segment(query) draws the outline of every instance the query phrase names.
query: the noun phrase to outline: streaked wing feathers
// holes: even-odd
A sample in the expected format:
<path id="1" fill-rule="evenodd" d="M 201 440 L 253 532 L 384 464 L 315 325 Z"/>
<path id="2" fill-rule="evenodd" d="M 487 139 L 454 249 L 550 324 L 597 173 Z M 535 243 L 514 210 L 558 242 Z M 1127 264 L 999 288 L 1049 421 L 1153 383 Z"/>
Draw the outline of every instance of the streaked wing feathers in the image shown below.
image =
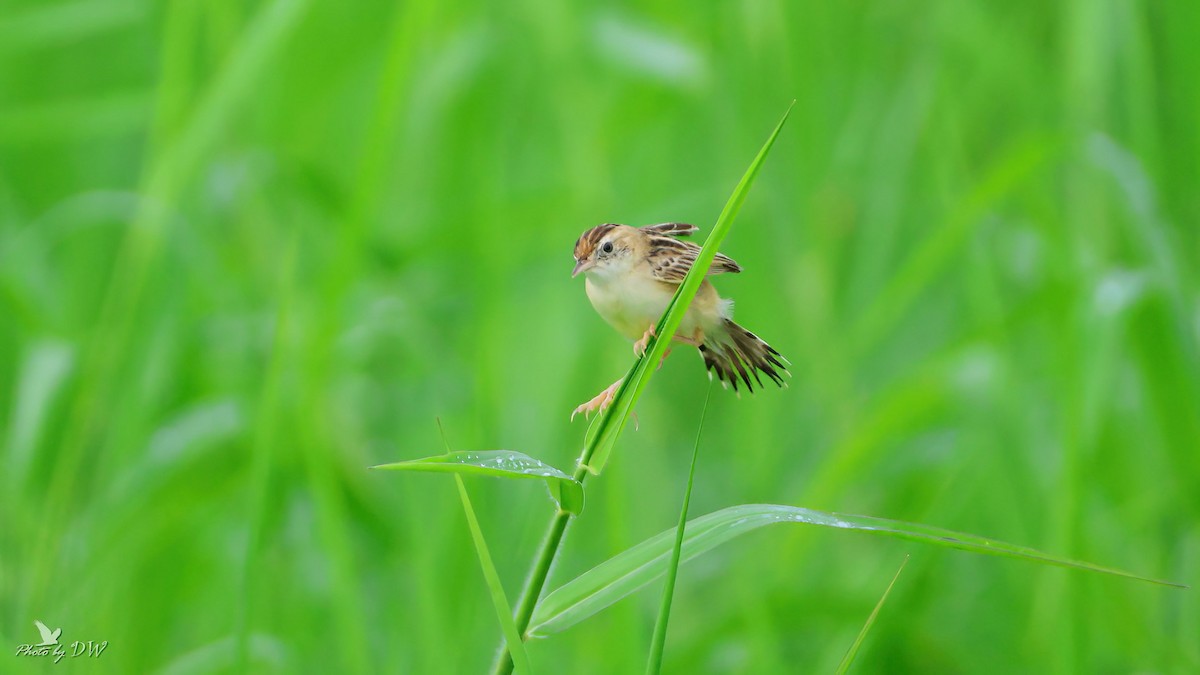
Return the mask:
<path id="1" fill-rule="evenodd" d="M 664 235 L 677 237 L 688 236 L 698 231 L 697 227 L 691 224 L 675 222 L 662 223 L 642 226 L 640 229 L 651 235 Z"/>
<path id="2" fill-rule="evenodd" d="M 694 263 L 702 247 L 693 243 L 679 240 L 669 236 L 650 235 L 648 260 L 652 274 L 659 280 L 674 284 L 680 284 Z M 737 263 L 723 254 L 717 253 L 708 271 L 708 276 L 725 273 L 738 273 L 742 270 Z"/>

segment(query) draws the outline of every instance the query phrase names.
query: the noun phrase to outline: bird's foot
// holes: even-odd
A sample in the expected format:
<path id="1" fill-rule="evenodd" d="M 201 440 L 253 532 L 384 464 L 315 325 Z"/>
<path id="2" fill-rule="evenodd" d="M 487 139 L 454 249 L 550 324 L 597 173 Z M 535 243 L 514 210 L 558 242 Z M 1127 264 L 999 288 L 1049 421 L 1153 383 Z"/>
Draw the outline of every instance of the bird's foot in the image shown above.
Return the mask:
<path id="1" fill-rule="evenodd" d="M 634 343 L 633 348 L 635 355 L 640 358 L 644 355 L 648 346 L 650 339 L 655 336 L 655 326 L 653 325 L 647 328 L 642 337 Z"/>
<path id="2" fill-rule="evenodd" d="M 575 408 L 571 416 L 572 421 L 577 414 L 584 414 L 586 419 L 593 412 L 598 410 L 602 412 L 605 409 L 611 404 L 616 392 L 623 380 L 618 380 L 611 385 L 595 397 Z"/>

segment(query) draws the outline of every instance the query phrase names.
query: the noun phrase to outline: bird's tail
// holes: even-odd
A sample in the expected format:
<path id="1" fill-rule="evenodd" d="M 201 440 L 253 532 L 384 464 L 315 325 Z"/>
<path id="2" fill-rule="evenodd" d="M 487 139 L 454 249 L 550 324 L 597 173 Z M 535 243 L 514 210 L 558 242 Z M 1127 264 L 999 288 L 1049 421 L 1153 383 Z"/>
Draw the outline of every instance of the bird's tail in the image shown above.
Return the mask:
<path id="1" fill-rule="evenodd" d="M 723 319 L 723 334 L 706 334 L 704 343 L 699 348 L 707 369 L 716 374 L 723 384 L 728 383 L 737 392 L 740 378 L 749 392 L 754 390 L 752 376 L 760 389 L 764 386 L 759 376 L 760 372 L 781 387 L 785 386 L 781 373 L 787 374 L 787 359 L 760 338 L 729 319 Z"/>

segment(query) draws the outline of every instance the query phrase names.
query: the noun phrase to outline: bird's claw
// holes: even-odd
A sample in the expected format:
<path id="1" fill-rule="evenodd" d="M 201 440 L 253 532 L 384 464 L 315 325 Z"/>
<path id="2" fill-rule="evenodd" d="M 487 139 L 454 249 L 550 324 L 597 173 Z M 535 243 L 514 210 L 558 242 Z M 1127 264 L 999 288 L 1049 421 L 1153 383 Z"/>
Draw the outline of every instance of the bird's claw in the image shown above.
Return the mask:
<path id="1" fill-rule="evenodd" d="M 617 390 L 622 382 L 622 380 L 618 380 L 592 399 L 576 407 L 572 413 L 571 420 L 578 414 L 584 414 L 587 420 L 591 412 L 598 410 L 602 412 L 610 405 L 615 396 Z"/>
<path id="2" fill-rule="evenodd" d="M 649 344 L 650 339 L 656 336 L 655 329 L 653 325 L 647 328 L 642 337 L 634 343 L 633 348 L 636 357 L 643 357 Z"/>
<path id="3" fill-rule="evenodd" d="M 606 400 L 596 404 L 596 401 L 605 395 L 606 391 L 588 402 L 576 407 L 571 415 L 571 422 L 577 414 L 584 414 L 585 420 L 589 418 L 590 413 L 596 410 L 603 412 L 611 403 L 614 396 L 610 394 Z M 640 421 L 636 411 L 630 411 L 634 424 L 634 431 L 640 430 Z"/>

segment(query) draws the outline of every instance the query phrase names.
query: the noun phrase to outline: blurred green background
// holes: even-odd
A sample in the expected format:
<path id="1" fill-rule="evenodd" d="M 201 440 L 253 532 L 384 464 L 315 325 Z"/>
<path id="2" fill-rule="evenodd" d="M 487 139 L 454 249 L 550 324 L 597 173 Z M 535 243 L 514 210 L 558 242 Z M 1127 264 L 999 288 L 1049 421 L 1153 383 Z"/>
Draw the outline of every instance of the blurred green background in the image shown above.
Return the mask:
<path id="1" fill-rule="evenodd" d="M 0 672 L 483 672 L 501 638 L 451 480 L 445 476 L 368 473 L 367 465 L 440 453 L 439 415 L 454 449 L 516 449 L 570 470 L 586 428 L 569 411 L 627 370 L 631 348 L 593 312 L 571 270 L 574 238 L 596 223 L 694 222 L 706 233 L 742 172 L 792 98 L 798 103 L 724 248 L 747 272 L 717 282 L 738 304 L 738 318 L 793 361 L 791 387 L 739 399 L 717 389 L 704 435 L 692 514 L 746 502 L 773 502 L 925 522 L 1194 585 L 1200 582 L 1200 234 L 1200 5 L 1193 0 L 1018 2 L 464 3 L 9 0 L 0 11 L 0 453 Z M 860 672 L 1195 672 L 1200 669 L 1200 606 L 1195 593 L 841 532 L 787 526 L 755 532 L 683 568 L 665 656 L 670 673 L 829 672 L 841 658 L 906 553 L 914 555 L 856 663 Z M 605 475 L 588 483 L 588 508 L 569 532 L 550 589 L 675 522 L 706 380 L 699 357 L 682 348 L 654 378 Z M 542 673 L 621 673 L 643 668 L 659 593 L 649 589 L 557 637 L 531 645 Z M 553 508 L 539 484 L 470 479 L 468 484 L 511 598 L 515 597 Z M 100 659 L 55 665 L 11 655 L 36 637 L 34 618 L 63 629 L 63 640 L 110 640 Z"/>

